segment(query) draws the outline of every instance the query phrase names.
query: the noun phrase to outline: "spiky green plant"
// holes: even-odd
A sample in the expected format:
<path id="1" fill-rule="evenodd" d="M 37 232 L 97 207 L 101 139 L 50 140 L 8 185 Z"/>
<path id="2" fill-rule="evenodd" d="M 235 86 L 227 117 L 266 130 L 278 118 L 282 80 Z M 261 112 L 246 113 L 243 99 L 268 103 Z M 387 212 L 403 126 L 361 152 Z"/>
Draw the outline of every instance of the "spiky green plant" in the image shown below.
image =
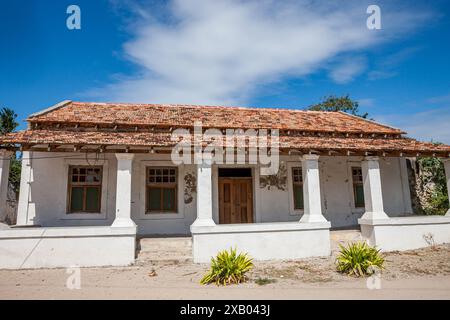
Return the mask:
<path id="1" fill-rule="evenodd" d="M 340 245 L 340 253 L 336 259 L 337 271 L 356 276 L 358 277 L 373 274 L 376 270 L 380 270 L 384 269 L 384 258 L 378 249 L 370 246 L 365 242 L 357 242 L 349 244 L 347 247 Z"/>
<path id="2" fill-rule="evenodd" d="M 248 279 L 245 274 L 253 268 L 253 264 L 252 260 L 247 253 L 241 253 L 237 254 L 236 249 L 230 248 L 230 250 L 225 250 L 218 253 L 216 257 L 211 259 L 211 267 L 207 274 L 201 279 L 200 283 L 206 285 L 204 284 L 216 283 L 216 285 L 225 285 L 234 283 L 236 284 L 244 282 Z"/>

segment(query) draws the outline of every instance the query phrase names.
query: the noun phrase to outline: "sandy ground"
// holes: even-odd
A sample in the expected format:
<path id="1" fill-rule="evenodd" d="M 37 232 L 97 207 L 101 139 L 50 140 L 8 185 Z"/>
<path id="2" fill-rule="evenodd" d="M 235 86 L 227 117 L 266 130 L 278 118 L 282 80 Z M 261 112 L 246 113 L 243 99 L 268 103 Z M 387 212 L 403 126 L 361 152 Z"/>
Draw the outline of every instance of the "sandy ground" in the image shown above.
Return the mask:
<path id="1" fill-rule="evenodd" d="M 199 282 L 209 265 L 197 265 L 188 260 L 184 261 L 158 261 L 142 260 L 133 266 L 122 268 L 109 267 L 105 268 L 81 268 L 81 288 L 70 290 L 65 286 L 69 276 L 64 269 L 18 270 L 0 270 L 0 299 L 450 299 L 450 245 L 437 247 L 405 252 L 395 252 L 386 254 L 386 269 L 380 276 L 379 289 L 368 289 L 367 283 L 374 285 L 378 283 L 372 279 L 357 279 L 337 273 L 334 266 L 334 257 L 305 259 L 293 261 L 271 262 L 256 262 L 248 283 L 226 287 L 202 286 Z M 257 279 L 265 279 L 268 284 L 261 285 Z"/>

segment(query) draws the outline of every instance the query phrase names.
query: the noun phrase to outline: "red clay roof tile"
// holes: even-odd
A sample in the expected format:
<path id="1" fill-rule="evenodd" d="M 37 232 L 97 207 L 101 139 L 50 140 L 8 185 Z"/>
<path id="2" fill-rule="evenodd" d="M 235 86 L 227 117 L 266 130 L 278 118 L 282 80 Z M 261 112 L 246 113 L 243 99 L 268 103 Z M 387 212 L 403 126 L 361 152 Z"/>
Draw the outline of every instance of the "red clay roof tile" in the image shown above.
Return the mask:
<path id="1" fill-rule="evenodd" d="M 324 112 L 283 109 L 203 106 L 181 105 L 139 104 L 68 102 L 66 104 L 40 114 L 32 116 L 27 120 L 33 123 L 47 123 L 112 124 L 121 125 L 183 127 L 192 127 L 195 121 L 201 121 L 204 128 L 234 128 L 273 129 L 328 132 L 351 132 L 393 134 L 405 133 L 400 130 L 339 112 Z"/>

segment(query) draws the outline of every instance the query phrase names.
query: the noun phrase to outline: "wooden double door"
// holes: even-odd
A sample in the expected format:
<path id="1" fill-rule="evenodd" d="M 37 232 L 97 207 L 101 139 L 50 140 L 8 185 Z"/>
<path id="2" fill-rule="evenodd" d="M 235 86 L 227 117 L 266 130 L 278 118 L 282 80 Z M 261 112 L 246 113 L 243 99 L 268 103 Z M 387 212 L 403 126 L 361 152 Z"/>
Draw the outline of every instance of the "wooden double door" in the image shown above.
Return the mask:
<path id="1" fill-rule="evenodd" d="M 219 177 L 219 224 L 253 223 L 253 197 L 252 178 L 250 177 L 231 178 L 225 177 Z"/>

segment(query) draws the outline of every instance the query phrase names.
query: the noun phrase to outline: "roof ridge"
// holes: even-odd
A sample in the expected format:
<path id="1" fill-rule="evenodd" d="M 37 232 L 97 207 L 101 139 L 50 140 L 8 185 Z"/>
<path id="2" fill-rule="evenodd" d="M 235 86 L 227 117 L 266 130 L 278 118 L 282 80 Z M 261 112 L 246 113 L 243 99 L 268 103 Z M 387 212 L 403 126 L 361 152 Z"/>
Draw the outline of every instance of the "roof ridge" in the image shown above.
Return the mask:
<path id="1" fill-rule="evenodd" d="M 90 102 L 74 101 L 70 101 L 74 104 L 79 104 L 105 105 L 119 105 L 130 106 L 134 105 L 139 106 L 153 106 L 176 107 L 203 108 L 220 109 L 229 109 L 252 110 L 261 110 L 284 111 L 304 113 L 338 113 L 338 111 L 322 111 L 314 110 L 296 109 L 292 109 L 288 107 L 266 107 L 244 106 L 238 106 L 212 105 L 204 104 L 206 105 L 184 104 L 178 104 L 156 103 L 140 103 L 108 102 Z"/>
<path id="2" fill-rule="evenodd" d="M 271 128 L 325 132 L 360 132 L 394 134 L 403 134 L 403 130 L 340 111 L 323 111 L 283 108 L 224 106 L 177 104 L 162 104 L 106 102 L 86 102 L 66 100 L 51 107 L 30 115 L 27 120 L 31 123 L 36 122 L 60 122 L 101 123 L 105 122 L 139 125 L 176 125 L 178 119 L 188 123 L 200 119 L 205 122 L 205 127 L 229 126 L 234 127 L 246 127 L 247 122 L 252 122 L 251 127 L 257 126 Z M 106 118 L 101 117 L 98 113 L 104 114 Z M 147 113 L 156 116 L 151 118 Z"/>

